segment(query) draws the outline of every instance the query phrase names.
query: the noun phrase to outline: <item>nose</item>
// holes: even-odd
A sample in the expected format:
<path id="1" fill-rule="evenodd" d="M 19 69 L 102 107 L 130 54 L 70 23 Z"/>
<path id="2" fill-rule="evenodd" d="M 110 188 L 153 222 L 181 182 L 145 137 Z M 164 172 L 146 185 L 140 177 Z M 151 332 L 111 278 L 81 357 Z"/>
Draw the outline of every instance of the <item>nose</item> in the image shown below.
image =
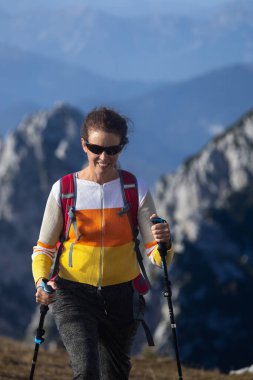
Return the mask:
<path id="1" fill-rule="evenodd" d="M 107 153 L 104 151 L 98 156 L 103 159 L 108 157 Z"/>

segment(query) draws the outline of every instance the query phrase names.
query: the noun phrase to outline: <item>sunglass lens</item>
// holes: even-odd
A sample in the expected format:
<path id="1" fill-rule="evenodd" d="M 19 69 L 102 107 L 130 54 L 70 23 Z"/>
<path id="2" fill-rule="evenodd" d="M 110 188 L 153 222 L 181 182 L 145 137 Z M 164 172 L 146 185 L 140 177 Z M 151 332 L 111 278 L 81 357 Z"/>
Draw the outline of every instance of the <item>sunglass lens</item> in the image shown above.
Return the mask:
<path id="1" fill-rule="evenodd" d="M 118 146 L 105 147 L 104 149 L 107 154 L 110 155 L 115 155 L 121 151 L 122 149 L 122 145 L 118 145 Z"/>
<path id="2" fill-rule="evenodd" d="M 115 155 L 120 152 L 123 148 L 123 146 L 122 144 L 120 145 L 105 147 L 98 145 L 94 144 L 90 144 L 87 140 L 86 142 L 86 145 L 89 150 L 93 153 L 98 155 L 102 154 L 103 151 L 105 151 L 107 155 Z"/>
<path id="3" fill-rule="evenodd" d="M 103 147 L 96 145 L 89 145 L 89 148 L 92 153 L 100 155 L 103 151 Z"/>
<path id="4" fill-rule="evenodd" d="M 103 151 L 103 147 L 102 147 L 98 145 L 88 143 L 88 141 L 86 141 L 86 145 L 87 147 L 92 153 L 97 154 L 101 154 Z"/>

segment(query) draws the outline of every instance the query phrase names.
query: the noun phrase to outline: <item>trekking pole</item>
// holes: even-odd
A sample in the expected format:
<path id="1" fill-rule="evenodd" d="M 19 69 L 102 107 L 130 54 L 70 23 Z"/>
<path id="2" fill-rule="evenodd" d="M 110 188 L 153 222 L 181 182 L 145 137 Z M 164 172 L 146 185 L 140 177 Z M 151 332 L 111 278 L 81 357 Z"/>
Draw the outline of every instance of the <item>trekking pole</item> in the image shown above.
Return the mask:
<path id="1" fill-rule="evenodd" d="M 169 311 L 170 321 L 173 337 L 175 350 L 176 358 L 178 373 L 178 378 L 179 380 L 183 380 L 183 376 L 182 372 L 179 352 L 177 336 L 176 327 L 173 308 L 172 299 L 171 283 L 169 279 L 167 267 L 166 256 L 167 258 L 167 248 L 166 243 L 158 243 L 158 250 L 160 254 L 164 271 L 165 290 L 163 294 L 167 299 Z M 150 219 L 153 224 L 163 223 L 167 222 L 164 219 L 157 217 Z"/>
<path id="2" fill-rule="evenodd" d="M 29 380 L 33 380 L 37 358 L 39 351 L 40 344 L 42 344 L 43 343 L 45 339 L 43 337 L 45 330 L 43 329 L 44 321 L 46 315 L 49 308 L 47 305 L 42 304 L 40 307 L 40 316 L 39 325 L 37 329 L 35 339 L 34 338 L 35 343 L 35 347 L 34 352 L 31 369 L 30 376 Z M 47 281 L 43 279 L 42 283 L 42 287 L 45 292 L 51 294 L 54 292 L 53 288 L 49 285 L 47 285 Z"/>

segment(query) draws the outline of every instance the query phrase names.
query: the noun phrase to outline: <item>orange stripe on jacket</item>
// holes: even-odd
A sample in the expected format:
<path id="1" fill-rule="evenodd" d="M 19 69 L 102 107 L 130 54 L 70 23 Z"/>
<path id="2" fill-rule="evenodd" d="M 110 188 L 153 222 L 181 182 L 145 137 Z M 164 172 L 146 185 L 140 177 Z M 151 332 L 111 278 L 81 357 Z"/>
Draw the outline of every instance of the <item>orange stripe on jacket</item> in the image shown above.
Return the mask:
<path id="1" fill-rule="evenodd" d="M 51 245 L 43 243 L 40 241 L 38 241 L 37 244 L 38 246 L 48 249 L 55 249 L 55 245 Z"/>
<path id="2" fill-rule="evenodd" d="M 94 246 L 115 247 L 127 244 L 128 243 L 133 240 L 132 233 L 127 214 L 121 216 L 117 213 L 122 209 L 118 208 L 112 208 L 114 209 L 95 210 L 97 209 L 87 210 L 80 210 L 75 212 L 77 224 L 78 232 L 81 236 L 77 244 L 82 244 L 90 246 Z M 72 223 L 69 233 L 69 241 L 75 241 L 76 236 Z"/>

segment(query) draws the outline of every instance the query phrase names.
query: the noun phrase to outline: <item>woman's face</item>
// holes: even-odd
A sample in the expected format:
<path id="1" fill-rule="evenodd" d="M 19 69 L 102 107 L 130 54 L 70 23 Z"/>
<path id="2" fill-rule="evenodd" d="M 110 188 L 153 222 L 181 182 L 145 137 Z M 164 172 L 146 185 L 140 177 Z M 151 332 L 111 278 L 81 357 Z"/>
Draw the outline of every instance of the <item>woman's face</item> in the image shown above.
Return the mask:
<path id="1" fill-rule="evenodd" d="M 82 137 L 82 146 L 84 151 L 87 155 L 89 165 L 89 169 L 98 177 L 109 177 L 114 174 L 119 154 L 111 155 L 108 154 L 104 151 L 99 154 L 94 153 L 89 150 L 89 145 L 86 145 L 86 141 Z M 99 130 L 95 130 L 91 129 L 88 134 L 88 143 L 97 145 L 103 147 L 108 147 L 121 145 L 120 144 L 121 139 L 119 135 Z"/>

